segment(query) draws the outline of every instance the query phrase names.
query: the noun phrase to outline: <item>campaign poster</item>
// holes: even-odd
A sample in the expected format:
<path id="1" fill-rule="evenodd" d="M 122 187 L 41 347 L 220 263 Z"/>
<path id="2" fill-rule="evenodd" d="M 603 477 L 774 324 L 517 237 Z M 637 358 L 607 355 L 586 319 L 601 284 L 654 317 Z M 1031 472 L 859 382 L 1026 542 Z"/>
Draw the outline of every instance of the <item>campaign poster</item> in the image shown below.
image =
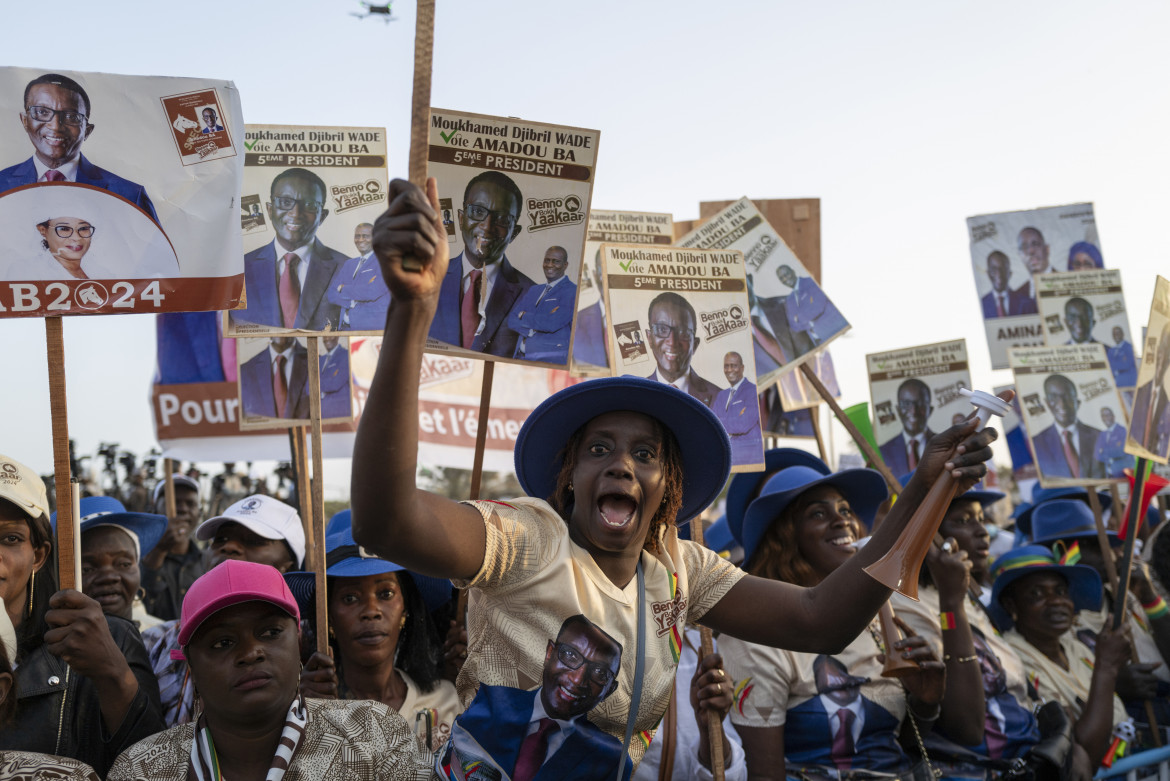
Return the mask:
<path id="1" fill-rule="evenodd" d="M 1044 345 L 1045 341 L 1034 277 L 1043 274 L 1104 268 L 1092 203 L 968 217 L 967 222 L 974 276 L 993 368 L 1009 368 L 1007 350 L 1012 347 Z"/>
<path id="2" fill-rule="evenodd" d="M 576 376 L 610 376 L 604 300 L 601 283 L 604 276 L 601 269 L 600 246 L 603 242 L 632 244 L 671 245 L 673 235 L 673 219 L 671 214 L 657 213 L 602 211 L 590 210 L 584 254 L 578 285 L 577 322 L 572 354 L 572 373 Z"/>
<path id="3" fill-rule="evenodd" d="M 813 418 L 817 411 L 816 407 L 788 411 L 784 406 L 778 387 L 775 383 L 759 395 L 761 420 L 765 436 L 792 438 L 817 438 Z M 784 376 L 795 376 L 795 372 Z"/>
<path id="4" fill-rule="evenodd" d="M 756 371 L 748 313 L 743 254 L 733 250 L 703 250 L 604 243 L 601 247 L 609 331 L 612 375 L 636 375 L 675 385 L 713 410 L 731 439 L 732 471 L 756 471 L 763 468 L 763 443 L 757 396 Z"/>
<path id="5" fill-rule="evenodd" d="M 929 438 L 966 418 L 973 408 L 959 390 L 972 388 L 965 339 L 950 341 L 866 355 L 874 418 L 874 434 L 882 460 L 895 476 L 900 477 L 915 470 Z"/>
<path id="6" fill-rule="evenodd" d="M 436 178 L 446 221 L 451 257 L 427 343 L 427 351 L 568 369 L 574 320 L 599 138 L 599 131 L 432 108 L 427 173 Z"/>
<path id="7" fill-rule="evenodd" d="M 225 333 L 230 336 L 303 335 L 335 331 L 382 334 L 390 297 L 372 249 L 372 224 L 387 207 L 386 131 L 382 128 L 357 127 L 248 125 L 243 129 L 246 146 L 241 204 L 248 211 L 241 216 L 246 307 L 228 313 Z"/>
<path id="8" fill-rule="evenodd" d="M 1047 346 L 1102 343 L 1105 347 L 1107 357 L 1117 388 L 1134 389 L 1137 381 L 1137 367 L 1122 288 L 1120 270 L 1093 269 L 1088 271 L 1064 272 L 1037 276 L 1035 280 L 1038 291 L 1037 302 Z"/>
<path id="9" fill-rule="evenodd" d="M 680 247 L 739 250 L 744 257 L 749 305 L 749 326 L 753 336 L 753 351 L 761 382 L 766 385 L 796 367 L 802 357 L 819 351 L 851 327 L 780 235 L 775 231 L 749 199 L 744 198 L 727 207 L 675 243 Z"/>
<path id="10" fill-rule="evenodd" d="M 1116 386 L 1101 343 L 1044 347 L 1010 348 L 1009 358 L 1026 430 L 1041 486 L 1093 485 L 1108 481 L 1121 482 L 1124 468 L 1133 467 L 1133 458 L 1125 453 L 1126 437 L 1125 404 Z"/>
<path id="11" fill-rule="evenodd" d="M 993 426 L 1003 431 L 1003 437 L 1008 446 L 1012 465 L 1012 473 L 1024 496 L 1030 495 L 1031 485 L 1036 481 L 1037 473 L 1026 431 L 1023 426 L 1019 395 L 1014 385 L 1006 385 L 993 388 L 994 394 L 998 396 L 1004 391 L 1011 390 L 1014 394 L 1008 413 Z"/>
<path id="12" fill-rule="evenodd" d="M 1141 364 L 1138 371 L 1137 386 L 1133 401 L 1130 432 L 1125 444 L 1125 452 L 1165 465 L 1170 455 L 1170 406 L 1166 403 L 1170 390 L 1170 281 L 1158 275 L 1144 339 Z"/>
<path id="13" fill-rule="evenodd" d="M 812 408 L 824 401 L 817 390 L 801 371 L 792 371 L 781 375 L 777 386 L 784 408 L 789 411 Z M 830 350 L 825 350 L 817 353 L 806 361 L 833 399 L 840 399 L 842 394 L 838 383 Z"/>
<path id="14" fill-rule="evenodd" d="M 204 311 L 232 308 L 240 303 L 243 277 L 239 254 L 241 231 L 236 219 L 242 171 L 242 115 L 239 94 L 232 82 L 213 79 L 152 77 L 5 67 L 0 68 L 0 113 L 5 114 L 10 131 L 0 136 L 0 317 Z"/>
<path id="15" fill-rule="evenodd" d="M 309 424 L 311 411 L 309 371 L 309 355 L 305 338 L 298 338 L 291 334 L 277 334 L 269 337 L 237 339 L 238 382 L 241 430 L 261 428 L 289 428 Z M 351 423 L 354 417 L 354 410 L 348 338 L 331 334 L 320 338 L 318 361 L 320 376 L 321 411 L 322 421 Z"/>

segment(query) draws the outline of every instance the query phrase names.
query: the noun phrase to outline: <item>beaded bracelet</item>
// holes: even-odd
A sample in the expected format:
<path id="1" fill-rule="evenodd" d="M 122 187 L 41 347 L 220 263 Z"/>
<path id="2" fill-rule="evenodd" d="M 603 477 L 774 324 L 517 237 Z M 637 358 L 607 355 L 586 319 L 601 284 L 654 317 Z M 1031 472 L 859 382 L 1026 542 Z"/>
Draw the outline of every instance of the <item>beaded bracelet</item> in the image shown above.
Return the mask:
<path id="1" fill-rule="evenodd" d="M 1158 596 L 1154 601 L 1148 604 L 1143 603 L 1143 608 L 1148 618 L 1153 619 L 1160 618 L 1170 614 L 1170 610 L 1162 597 Z"/>
<path id="2" fill-rule="evenodd" d="M 953 657 L 949 654 L 944 654 L 944 662 L 948 662 L 953 660 L 959 663 L 973 662 L 977 660 L 977 655 L 973 654 L 969 656 L 961 656 Z"/>
<path id="3" fill-rule="evenodd" d="M 952 630 L 956 628 L 956 621 L 954 612 L 941 612 L 939 615 L 941 629 L 944 631 L 948 630 Z"/>

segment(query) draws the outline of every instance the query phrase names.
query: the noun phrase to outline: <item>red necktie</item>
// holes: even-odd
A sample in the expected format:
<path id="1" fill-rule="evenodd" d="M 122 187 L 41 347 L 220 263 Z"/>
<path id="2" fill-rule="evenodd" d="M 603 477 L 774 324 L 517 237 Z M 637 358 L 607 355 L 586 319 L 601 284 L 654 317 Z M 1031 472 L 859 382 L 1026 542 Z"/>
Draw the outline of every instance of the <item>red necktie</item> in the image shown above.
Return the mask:
<path id="1" fill-rule="evenodd" d="M 1006 314 L 1005 309 L 1003 303 L 1003 299 L 1002 294 L 995 294 L 996 305 L 997 309 L 997 317 L 1004 317 Z"/>
<path id="2" fill-rule="evenodd" d="M 915 470 L 919 461 L 918 440 L 913 438 L 910 442 L 908 463 L 910 471 Z"/>
<path id="3" fill-rule="evenodd" d="M 479 309 L 480 291 L 479 282 L 483 271 L 479 269 L 473 269 L 469 275 L 470 283 L 468 289 L 463 296 L 461 306 L 461 328 L 462 346 L 466 349 L 470 349 L 474 340 L 480 321 Z"/>
<path id="4" fill-rule="evenodd" d="M 531 781 L 535 776 L 544 762 L 547 751 L 548 736 L 551 731 L 556 728 L 556 723 L 550 718 L 546 717 L 539 720 L 537 730 L 526 737 L 520 746 L 514 771 L 511 776 L 513 781 Z"/>
<path id="5" fill-rule="evenodd" d="M 289 253 L 283 256 L 284 268 L 279 277 L 278 292 L 282 316 L 282 325 L 286 328 L 294 328 L 299 308 L 300 296 L 300 283 L 296 268 L 299 264 L 299 257 L 294 253 Z"/>
<path id="6" fill-rule="evenodd" d="M 49 169 L 44 175 L 44 181 L 51 182 L 56 182 L 65 181 L 66 177 L 58 171 L 54 169 Z"/>
<path id="7" fill-rule="evenodd" d="M 284 355 L 277 355 L 275 362 L 275 371 L 273 379 L 273 388 L 276 411 L 276 417 L 284 417 L 288 394 L 288 385 L 284 370 L 286 359 Z"/>
<path id="8" fill-rule="evenodd" d="M 1080 478 L 1079 460 L 1072 443 L 1071 433 L 1067 430 L 1063 432 L 1063 448 L 1065 457 L 1070 470 L 1072 478 Z"/>
<path id="9" fill-rule="evenodd" d="M 850 770 L 852 763 L 852 758 L 855 752 L 851 726 L 856 715 L 848 708 L 839 708 L 836 713 L 839 721 L 838 729 L 832 741 L 831 757 L 838 770 Z"/>

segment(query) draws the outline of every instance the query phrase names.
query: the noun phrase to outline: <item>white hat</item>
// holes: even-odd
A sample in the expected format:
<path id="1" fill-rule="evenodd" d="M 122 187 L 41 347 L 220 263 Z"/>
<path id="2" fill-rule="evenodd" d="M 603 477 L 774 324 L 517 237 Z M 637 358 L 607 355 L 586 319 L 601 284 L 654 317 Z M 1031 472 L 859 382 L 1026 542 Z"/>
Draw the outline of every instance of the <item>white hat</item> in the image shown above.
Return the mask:
<path id="1" fill-rule="evenodd" d="M 228 522 L 239 523 L 265 539 L 287 541 L 296 558 L 294 568 L 300 568 L 305 556 L 305 540 L 303 527 L 298 512 L 292 507 L 274 498 L 264 495 L 252 495 L 233 504 L 220 515 L 203 522 L 196 528 L 196 537 L 201 540 L 211 540 L 219 527 Z"/>
<path id="2" fill-rule="evenodd" d="M 32 518 L 48 517 L 49 511 L 46 488 L 42 479 L 33 470 L 21 463 L 4 455 L 0 455 L 0 498 L 9 500 Z"/>
<path id="3" fill-rule="evenodd" d="M 199 483 L 194 479 L 182 473 L 174 473 L 172 476 L 174 486 L 184 486 L 195 490 L 198 496 L 200 492 Z M 165 489 L 165 480 L 160 480 L 156 485 L 153 492 L 153 502 L 157 503 L 159 498 L 163 496 Z"/>

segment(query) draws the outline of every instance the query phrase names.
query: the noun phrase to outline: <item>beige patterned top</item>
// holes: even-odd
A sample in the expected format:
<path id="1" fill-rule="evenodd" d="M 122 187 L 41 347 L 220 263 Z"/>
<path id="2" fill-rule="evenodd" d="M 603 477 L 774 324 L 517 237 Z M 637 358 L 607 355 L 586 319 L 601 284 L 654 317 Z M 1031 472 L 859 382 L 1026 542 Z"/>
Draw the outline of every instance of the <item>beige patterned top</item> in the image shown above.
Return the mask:
<path id="1" fill-rule="evenodd" d="M 30 752 L 14 751 L 0 751 L 0 778 L 9 781 L 100 781 L 98 775 L 90 766 L 73 759 Z"/>

